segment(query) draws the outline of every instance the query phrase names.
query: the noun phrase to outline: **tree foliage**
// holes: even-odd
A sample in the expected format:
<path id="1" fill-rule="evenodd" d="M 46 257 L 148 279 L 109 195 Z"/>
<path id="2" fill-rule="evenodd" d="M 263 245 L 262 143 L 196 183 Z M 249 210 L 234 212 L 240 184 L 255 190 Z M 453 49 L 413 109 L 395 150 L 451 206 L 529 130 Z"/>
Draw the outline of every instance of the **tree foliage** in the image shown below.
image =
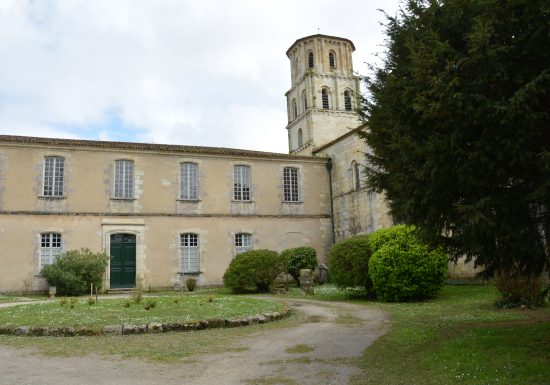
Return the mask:
<path id="1" fill-rule="evenodd" d="M 550 11 L 547 0 L 408 0 L 396 17 L 387 16 L 387 55 L 384 62 L 367 81 L 368 93 L 364 103 L 364 112 L 370 129 L 363 135 L 372 150 L 369 157 L 368 180 L 375 190 L 386 192 L 394 217 L 418 227 L 424 237 L 444 245 L 454 258 L 464 255 L 483 267 L 487 276 L 501 270 L 520 274 L 540 274 L 549 263 L 548 243 L 550 239 Z"/>
<path id="2" fill-rule="evenodd" d="M 318 267 L 318 262 L 316 256 L 316 252 L 314 248 L 306 246 L 300 247 L 287 249 L 281 252 L 281 257 L 285 260 L 288 267 L 288 273 L 297 281 L 299 281 L 300 273 L 300 269 L 309 269 L 314 270 Z"/>
<path id="3" fill-rule="evenodd" d="M 331 281 L 341 288 L 354 287 L 364 287 L 368 292 L 372 292 L 372 282 L 368 274 L 368 265 L 371 254 L 368 235 L 358 235 L 338 242 L 332 248 L 328 257 L 328 265 Z"/>

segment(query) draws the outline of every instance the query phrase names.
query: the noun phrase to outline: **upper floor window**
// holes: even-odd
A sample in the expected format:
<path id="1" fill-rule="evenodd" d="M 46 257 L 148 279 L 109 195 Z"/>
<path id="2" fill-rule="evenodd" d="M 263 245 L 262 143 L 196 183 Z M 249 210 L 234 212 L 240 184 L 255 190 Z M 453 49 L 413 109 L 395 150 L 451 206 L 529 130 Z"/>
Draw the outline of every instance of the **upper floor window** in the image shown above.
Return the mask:
<path id="1" fill-rule="evenodd" d="M 329 65 L 331 68 L 335 68 L 336 66 L 336 58 L 334 52 L 330 51 L 332 52 L 329 52 Z"/>
<path id="2" fill-rule="evenodd" d="M 184 200 L 198 200 L 198 181 L 199 177 L 198 170 L 198 165 L 194 163 L 186 162 L 180 164 L 180 198 Z"/>
<path id="3" fill-rule="evenodd" d="M 298 111 L 297 106 L 296 99 L 292 99 L 292 106 L 293 118 L 296 119 L 298 115 Z"/>
<path id="4" fill-rule="evenodd" d="M 328 92 L 326 88 L 323 88 L 321 94 L 322 92 L 322 108 L 325 109 L 329 109 L 329 99 Z"/>
<path id="5" fill-rule="evenodd" d="M 252 249 L 252 234 L 246 233 L 237 233 L 239 234 L 235 234 L 235 255 L 237 255 L 244 252 Z"/>
<path id="6" fill-rule="evenodd" d="M 306 90 L 305 89 L 302 93 L 302 97 L 303 103 L 304 112 L 307 111 L 308 107 L 307 98 Z"/>
<path id="7" fill-rule="evenodd" d="M 309 52 L 308 55 L 308 68 L 314 68 L 314 57 L 313 52 Z"/>
<path id="8" fill-rule="evenodd" d="M 345 110 L 348 111 L 352 111 L 352 104 L 350 91 L 346 90 L 344 93 L 344 102 Z"/>
<path id="9" fill-rule="evenodd" d="M 299 202 L 299 191 L 298 168 L 287 167 L 283 169 L 283 184 L 284 202 Z"/>
<path id="10" fill-rule="evenodd" d="M 133 199 L 134 195 L 134 162 L 129 160 L 115 160 L 114 187 L 114 198 L 123 199 Z"/>
<path id="11" fill-rule="evenodd" d="M 184 273 L 198 273 L 199 271 L 200 252 L 199 245 L 199 235 L 192 233 L 185 233 L 180 235 L 181 269 Z"/>
<path id="12" fill-rule="evenodd" d="M 241 201 L 250 201 L 250 191 L 251 179 L 250 166 L 238 165 L 234 167 L 234 200 Z"/>
<path id="13" fill-rule="evenodd" d="M 64 157 L 53 156 L 51 157 L 46 157 L 45 160 L 44 170 L 43 193 L 44 196 L 52 196 L 56 197 L 63 196 L 64 190 Z"/>
<path id="14" fill-rule="evenodd" d="M 46 266 L 54 263 L 58 257 L 62 254 L 61 234 L 55 233 L 41 233 L 40 254 L 40 268 L 41 270 Z"/>
<path id="15" fill-rule="evenodd" d="M 303 132 L 301 128 L 299 128 L 298 131 L 298 136 L 297 140 L 298 144 L 298 148 L 302 147 L 303 145 Z"/>

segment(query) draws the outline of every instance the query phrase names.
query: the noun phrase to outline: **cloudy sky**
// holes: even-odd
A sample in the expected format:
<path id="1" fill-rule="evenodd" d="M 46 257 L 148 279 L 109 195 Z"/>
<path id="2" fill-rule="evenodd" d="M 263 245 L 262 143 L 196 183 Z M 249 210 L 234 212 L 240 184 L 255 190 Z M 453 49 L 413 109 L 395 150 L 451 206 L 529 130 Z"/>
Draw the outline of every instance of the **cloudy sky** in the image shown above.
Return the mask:
<path id="1" fill-rule="evenodd" d="M 268 151 L 287 152 L 285 92 L 290 88 L 290 65 L 285 52 L 296 39 L 318 33 L 349 38 L 355 43 L 354 68 L 360 75 L 367 72 L 366 64 L 376 61 L 376 54 L 383 52 L 382 9 L 394 16 L 399 0 L 94 0 L 0 0 L 0 134 L 7 134 L 231 147 Z"/>

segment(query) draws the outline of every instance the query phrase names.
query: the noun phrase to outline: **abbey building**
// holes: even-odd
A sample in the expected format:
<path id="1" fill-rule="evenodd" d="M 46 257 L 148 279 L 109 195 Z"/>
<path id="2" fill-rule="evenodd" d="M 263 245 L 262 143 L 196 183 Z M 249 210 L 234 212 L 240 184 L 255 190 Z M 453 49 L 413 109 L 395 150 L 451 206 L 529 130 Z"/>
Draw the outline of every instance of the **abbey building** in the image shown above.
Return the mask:
<path id="1" fill-rule="evenodd" d="M 325 35 L 314 35 L 297 40 L 287 51 L 291 64 L 291 86 L 287 93 L 289 154 L 207 147 L 61 139 L 0 135 L 0 292 L 46 289 L 47 284 L 40 274 L 41 269 L 67 250 L 85 247 L 111 255 L 105 278 L 105 289 L 134 287 L 139 281 L 144 287 L 171 287 L 183 274 L 196 278 L 200 285 L 219 285 L 229 263 L 238 253 L 254 248 L 263 248 L 281 251 L 286 248 L 307 245 L 316 248 L 319 261 L 324 261 L 333 242 L 354 234 L 367 233 L 392 224 L 383 197 L 367 191 L 363 177 L 366 146 L 355 132 L 363 128 L 356 114 L 359 92 L 359 79 L 353 74 L 352 53 L 355 49 L 351 40 Z"/>

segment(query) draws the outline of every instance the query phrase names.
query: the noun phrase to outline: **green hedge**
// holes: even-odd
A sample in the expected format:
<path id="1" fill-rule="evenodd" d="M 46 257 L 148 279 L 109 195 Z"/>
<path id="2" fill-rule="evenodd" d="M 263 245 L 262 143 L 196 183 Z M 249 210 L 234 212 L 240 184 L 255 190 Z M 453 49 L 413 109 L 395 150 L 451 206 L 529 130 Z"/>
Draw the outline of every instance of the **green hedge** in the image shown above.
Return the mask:
<path id="1" fill-rule="evenodd" d="M 53 264 L 45 266 L 41 273 L 46 279 L 51 286 L 56 286 L 57 294 L 74 296 L 84 294 L 89 292 L 91 283 L 97 288 L 101 288 L 103 276 L 107 267 L 109 258 L 105 253 L 94 253 L 88 249 L 84 248 L 79 250 L 72 250 L 68 251 L 58 258 Z"/>
<path id="2" fill-rule="evenodd" d="M 300 247 L 287 249 L 282 252 L 281 256 L 286 262 L 288 268 L 288 272 L 297 282 L 300 275 L 300 269 L 309 269 L 314 270 L 318 267 L 318 262 L 316 256 L 316 252 L 313 247 Z"/>
<path id="3" fill-rule="evenodd" d="M 363 287 L 368 291 L 372 291 L 372 282 L 369 277 L 368 270 L 369 259 L 371 255 L 369 244 L 369 236 L 365 235 L 359 235 L 340 241 L 333 246 L 328 257 L 328 265 L 331 281 L 336 284 L 339 288 L 354 287 Z"/>
<path id="4" fill-rule="evenodd" d="M 230 264 L 223 277 L 224 285 L 237 293 L 249 291 L 268 292 L 275 278 L 282 272 L 286 271 L 285 261 L 277 252 L 260 248 L 259 250 L 251 250 L 240 254 L 235 257 Z"/>
<path id="5" fill-rule="evenodd" d="M 442 287 L 447 272 L 448 256 L 440 249 L 431 249 L 415 237 L 415 227 L 401 225 L 377 231 L 370 236 L 369 242 L 372 253 L 369 263 L 369 275 L 372 280 L 374 289 L 379 297 L 387 301 L 407 301 L 423 299 L 434 297 Z"/>

